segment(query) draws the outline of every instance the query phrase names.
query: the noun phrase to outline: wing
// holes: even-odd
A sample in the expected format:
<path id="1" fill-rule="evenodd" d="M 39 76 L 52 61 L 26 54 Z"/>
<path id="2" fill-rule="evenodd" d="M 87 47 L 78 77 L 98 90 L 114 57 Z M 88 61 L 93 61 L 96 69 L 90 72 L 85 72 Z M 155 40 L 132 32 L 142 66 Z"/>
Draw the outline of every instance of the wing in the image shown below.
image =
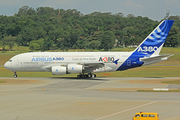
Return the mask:
<path id="1" fill-rule="evenodd" d="M 167 54 L 165 55 L 161 55 L 150 57 L 144 58 L 140 58 L 140 62 L 141 61 L 145 63 L 142 65 L 147 65 L 152 64 L 166 60 L 170 57 L 174 55 L 172 54 Z"/>
<path id="2" fill-rule="evenodd" d="M 82 63 L 80 64 L 84 66 L 84 68 L 83 72 L 85 73 L 89 73 L 94 72 L 92 71 L 103 67 L 106 65 L 103 63 L 98 63 L 100 62 L 96 63 L 95 62 L 93 63 Z"/>
<path id="3" fill-rule="evenodd" d="M 84 66 L 83 67 L 83 73 L 92 73 L 94 70 L 102 68 L 105 66 L 104 62 L 91 62 L 89 63 L 76 63 L 76 64 Z M 51 65 L 44 66 L 40 69 L 43 69 L 45 71 L 51 71 L 52 66 L 55 66 L 54 64 L 49 64 Z M 67 67 L 67 65 L 61 64 L 56 64 L 56 66 L 60 66 L 62 66 Z"/>

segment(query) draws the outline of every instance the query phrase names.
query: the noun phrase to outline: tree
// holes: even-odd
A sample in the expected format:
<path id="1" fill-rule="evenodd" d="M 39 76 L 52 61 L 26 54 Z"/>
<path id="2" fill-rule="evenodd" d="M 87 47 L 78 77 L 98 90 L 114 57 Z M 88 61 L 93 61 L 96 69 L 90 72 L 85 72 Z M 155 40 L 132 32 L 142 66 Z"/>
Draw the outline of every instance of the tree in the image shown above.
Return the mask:
<path id="1" fill-rule="evenodd" d="M 38 40 L 34 40 L 30 42 L 29 48 L 32 50 L 39 50 L 44 51 L 45 50 L 45 46 L 44 39 L 40 39 Z"/>
<path id="2" fill-rule="evenodd" d="M 119 13 L 121 12 L 114 14 L 119 17 L 124 17 L 123 13 Z"/>
<path id="3" fill-rule="evenodd" d="M 83 39 L 75 41 L 77 42 L 73 45 L 73 49 L 78 49 L 76 48 L 80 49 L 84 49 L 88 46 L 87 43 L 87 39 L 85 38 Z"/>
<path id="4" fill-rule="evenodd" d="M 137 17 L 131 14 L 127 15 L 127 17 L 124 17 L 123 13 L 119 13 L 115 14 L 109 13 L 94 12 L 90 14 L 85 15 L 81 14 L 78 10 L 74 9 L 70 9 L 66 10 L 62 9 L 56 9 L 49 7 L 39 7 L 35 9 L 28 6 L 23 6 L 19 9 L 18 13 L 13 16 L 6 16 L 0 15 L 0 41 L 8 36 L 16 37 L 15 42 L 19 45 L 25 46 L 29 46 L 30 42 L 34 40 L 38 40 L 42 38 L 47 44 L 44 50 L 62 48 L 60 49 L 67 50 L 70 48 L 82 48 L 82 49 L 87 47 L 95 49 L 101 49 L 108 50 L 113 47 L 113 44 L 115 40 L 115 35 L 118 40 L 118 44 L 124 46 L 126 43 L 126 46 L 139 44 L 159 23 L 158 21 L 154 21 L 146 17 L 139 16 Z M 178 46 L 179 42 L 179 32 L 173 27 L 168 36 L 167 41 L 165 45 L 171 47 Z M 180 31 L 180 16 L 172 16 L 168 18 L 176 20 L 173 25 L 175 27 Z M 112 32 L 112 36 L 105 34 L 108 30 Z M 112 42 L 111 44 L 111 37 L 113 38 Z M 108 42 L 111 45 L 107 45 Z M 109 41 L 106 40 L 109 39 Z"/>
<path id="5" fill-rule="evenodd" d="M 180 37 L 180 32 L 178 28 L 176 26 L 172 26 L 172 27 L 166 40 L 165 45 L 167 47 L 177 47 L 180 43 L 180 39 L 179 35 Z"/>
<path id="6" fill-rule="evenodd" d="M 10 51 L 11 51 L 15 43 L 15 41 L 16 37 L 12 37 L 10 34 L 10 36 L 4 37 L 1 42 L 2 42 L 2 45 L 5 49 L 6 44 L 8 46 Z"/>
<path id="7" fill-rule="evenodd" d="M 37 29 L 33 27 L 25 27 L 20 33 L 22 40 L 21 42 L 23 43 L 19 43 L 25 46 L 28 46 L 29 44 L 32 40 L 35 40 L 39 39 Z"/>
<path id="8" fill-rule="evenodd" d="M 19 9 L 17 16 L 26 16 L 29 8 L 28 6 L 23 6 L 20 8 Z"/>
<path id="9" fill-rule="evenodd" d="M 58 40 L 57 45 L 58 48 L 64 51 L 65 49 L 67 52 L 68 49 L 68 47 L 69 49 L 71 44 L 70 43 L 71 39 L 70 36 L 65 36 L 67 37 L 56 39 Z"/>
<path id="10" fill-rule="evenodd" d="M 54 8 L 46 7 L 40 7 L 36 9 L 38 15 L 45 15 L 49 17 L 56 16 L 56 10 L 55 12 Z"/>
<path id="11" fill-rule="evenodd" d="M 129 14 L 128 13 L 127 18 L 131 18 L 135 16 L 133 14 Z"/>
<path id="12" fill-rule="evenodd" d="M 167 19 L 170 20 L 180 20 L 180 16 L 171 16 Z"/>
<path id="13" fill-rule="evenodd" d="M 44 50 L 48 50 L 52 48 L 50 47 L 52 47 L 54 42 L 52 41 L 54 40 L 51 40 L 46 36 L 44 40 Z M 54 48 L 53 47 L 53 49 L 54 49 Z M 56 47 L 56 49 L 57 49 L 57 48 Z"/>
<path id="14" fill-rule="evenodd" d="M 105 31 L 101 41 L 101 49 L 105 49 L 103 50 L 106 51 L 113 48 L 114 46 L 115 40 L 115 36 L 113 32 L 111 31 Z"/>
<path id="15" fill-rule="evenodd" d="M 94 40 L 88 43 L 88 48 L 95 49 L 96 49 L 100 48 L 101 44 L 101 42 L 96 40 Z"/>

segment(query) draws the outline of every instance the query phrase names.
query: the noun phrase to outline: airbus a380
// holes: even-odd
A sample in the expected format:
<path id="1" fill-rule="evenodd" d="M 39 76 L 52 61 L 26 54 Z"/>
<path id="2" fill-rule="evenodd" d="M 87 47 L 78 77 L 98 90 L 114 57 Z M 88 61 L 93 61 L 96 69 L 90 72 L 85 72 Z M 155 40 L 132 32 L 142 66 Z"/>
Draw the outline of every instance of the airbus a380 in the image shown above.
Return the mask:
<path id="1" fill-rule="evenodd" d="M 168 34 L 172 26 L 174 21 L 172 20 L 163 20 L 145 39 L 134 51 L 128 52 L 33 52 L 20 54 L 13 57 L 3 65 L 5 68 L 14 72 L 14 77 L 18 77 L 17 76 L 16 72 L 19 71 L 48 72 L 52 72 L 53 75 L 61 75 L 65 74 L 78 73 L 77 77 L 96 77 L 95 73 L 99 72 L 103 72 L 120 71 L 151 64 L 159 62 L 165 60 L 166 60 L 172 55 L 159 55 Z"/>

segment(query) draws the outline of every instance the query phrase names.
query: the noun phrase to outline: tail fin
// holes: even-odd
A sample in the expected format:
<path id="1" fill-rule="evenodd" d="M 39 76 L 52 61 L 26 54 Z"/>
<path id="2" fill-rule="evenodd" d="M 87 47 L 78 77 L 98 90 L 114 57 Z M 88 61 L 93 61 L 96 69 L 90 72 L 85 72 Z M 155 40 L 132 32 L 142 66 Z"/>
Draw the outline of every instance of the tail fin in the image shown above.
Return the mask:
<path id="1" fill-rule="evenodd" d="M 136 48 L 134 52 L 136 52 L 144 54 L 149 57 L 150 56 L 159 55 L 160 52 L 164 43 L 169 32 L 173 24 L 174 20 L 165 20 L 163 21 L 152 31 L 140 45 Z"/>

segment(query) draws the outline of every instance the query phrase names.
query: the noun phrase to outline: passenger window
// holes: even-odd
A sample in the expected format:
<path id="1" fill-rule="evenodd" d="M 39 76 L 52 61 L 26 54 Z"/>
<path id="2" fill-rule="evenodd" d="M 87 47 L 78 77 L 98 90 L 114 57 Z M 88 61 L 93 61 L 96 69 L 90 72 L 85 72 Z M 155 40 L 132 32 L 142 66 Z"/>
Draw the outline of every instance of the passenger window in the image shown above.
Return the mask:
<path id="1" fill-rule="evenodd" d="M 9 62 L 12 62 L 12 60 L 9 60 Z"/>
<path id="2" fill-rule="evenodd" d="M 155 117 L 155 115 L 151 114 L 150 113 L 149 117 Z"/>
<path id="3" fill-rule="evenodd" d="M 147 117 L 147 114 L 142 114 L 141 117 Z"/>

